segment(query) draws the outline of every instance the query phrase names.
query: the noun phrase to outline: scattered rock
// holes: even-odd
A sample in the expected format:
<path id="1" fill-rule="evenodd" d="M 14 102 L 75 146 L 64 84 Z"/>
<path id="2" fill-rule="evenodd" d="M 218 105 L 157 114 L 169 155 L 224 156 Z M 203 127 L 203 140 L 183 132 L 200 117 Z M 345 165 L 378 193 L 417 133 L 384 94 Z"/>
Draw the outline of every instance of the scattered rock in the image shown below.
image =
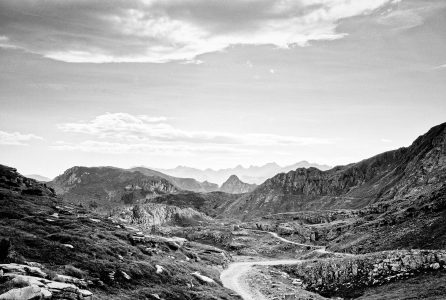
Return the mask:
<path id="1" fill-rule="evenodd" d="M 214 284 L 216 284 L 214 280 L 213 279 L 206 276 L 202 275 L 198 272 L 195 272 L 190 275 L 192 275 L 198 279 L 201 283 Z"/>
<path id="2" fill-rule="evenodd" d="M 159 274 L 160 274 L 164 271 L 164 267 L 163 267 L 159 265 L 155 265 L 156 269 L 156 273 Z"/>
<path id="3" fill-rule="evenodd" d="M 131 280 L 131 278 L 126 272 L 122 271 L 120 271 L 121 275 L 127 280 Z"/>

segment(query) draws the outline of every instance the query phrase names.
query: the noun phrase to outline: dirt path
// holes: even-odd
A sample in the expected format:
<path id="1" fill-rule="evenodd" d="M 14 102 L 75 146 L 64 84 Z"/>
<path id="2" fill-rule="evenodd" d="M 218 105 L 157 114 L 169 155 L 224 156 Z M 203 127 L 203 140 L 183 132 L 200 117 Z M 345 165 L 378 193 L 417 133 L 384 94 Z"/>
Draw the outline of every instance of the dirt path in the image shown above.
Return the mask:
<path id="1" fill-rule="evenodd" d="M 246 279 L 251 268 L 256 265 L 273 265 L 296 264 L 302 262 L 302 260 L 294 259 L 286 259 L 284 260 L 273 260 L 242 262 L 235 262 L 230 264 L 229 267 L 222 272 L 220 278 L 224 286 L 232 290 L 242 297 L 245 300 L 267 300 L 259 291 L 253 289 L 247 284 Z M 280 240 L 283 242 L 301 246 L 314 248 L 318 251 L 326 251 L 324 246 L 319 246 L 297 243 L 281 237 L 276 233 L 258 230 L 251 230 L 267 233 Z"/>
<path id="2" fill-rule="evenodd" d="M 276 265 L 293 264 L 297 264 L 301 262 L 301 260 L 295 260 L 291 259 L 289 260 L 268 260 L 264 261 L 244 262 L 239 262 L 231 263 L 228 268 L 224 270 L 221 274 L 220 278 L 224 286 L 232 290 L 242 297 L 245 300 L 267 300 L 259 291 L 253 289 L 248 285 L 246 281 L 246 277 L 251 268 L 256 265 Z"/>

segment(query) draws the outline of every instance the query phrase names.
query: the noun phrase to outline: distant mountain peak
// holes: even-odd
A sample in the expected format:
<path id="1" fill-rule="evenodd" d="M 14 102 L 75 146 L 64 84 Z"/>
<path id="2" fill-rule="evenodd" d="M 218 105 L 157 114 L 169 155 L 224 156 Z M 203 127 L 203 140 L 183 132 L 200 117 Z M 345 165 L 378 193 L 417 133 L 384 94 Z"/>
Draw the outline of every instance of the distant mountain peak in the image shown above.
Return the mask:
<path id="1" fill-rule="evenodd" d="M 254 190 L 257 186 L 256 184 L 251 184 L 245 183 L 240 180 L 237 175 L 232 174 L 222 185 L 220 188 L 220 191 L 233 194 L 238 194 L 250 192 Z"/>
<path id="2" fill-rule="evenodd" d="M 228 179 L 228 181 L 234 181 L 235 180 L 240 181 L 239 177 L 236 175 L 235 174 L 231 175 Z"/>

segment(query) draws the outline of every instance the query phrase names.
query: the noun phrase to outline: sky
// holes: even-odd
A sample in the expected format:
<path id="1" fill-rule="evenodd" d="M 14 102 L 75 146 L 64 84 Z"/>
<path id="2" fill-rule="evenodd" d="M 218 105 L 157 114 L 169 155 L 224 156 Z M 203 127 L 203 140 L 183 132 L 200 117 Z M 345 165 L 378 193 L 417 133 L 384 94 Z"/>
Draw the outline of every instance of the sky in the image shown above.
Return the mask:
<path id="1" fill-rule="evenodd" d="M 388 150 L 410 145 L 414 139 L 436 125 L 446 121 L 446 1 L 440 0 L 225 0 L 65 0 L 1 0 L 0 5 L 0 163 L 14 167 L 24 174 L 37 174 L 52 177 L 75 165 L 129 167 L 143 165 L 155 168 L 170 168 L 180 165 L 202 168 L 220 168 L 255 165 L 271 162 L 287 165 L 303 160 L 334 166 L 358 161 Z"/>

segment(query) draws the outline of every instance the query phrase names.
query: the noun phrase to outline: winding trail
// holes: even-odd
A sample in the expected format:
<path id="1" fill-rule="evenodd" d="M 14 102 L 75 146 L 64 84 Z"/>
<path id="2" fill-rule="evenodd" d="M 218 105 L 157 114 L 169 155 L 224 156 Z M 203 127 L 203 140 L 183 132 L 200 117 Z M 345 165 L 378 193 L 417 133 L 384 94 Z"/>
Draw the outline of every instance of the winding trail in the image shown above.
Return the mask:
<path id="1" fill-rule="evenodd" d="M 251 289 L 247 283 L 245 279 L 247 274 L 253 266 L 258 265 L 278 265 L 293 264 L 297 264 L 301 262 L 301 260 L 295 260 L 291 259 L 289 260 L 271 260 L 263 261 L 243 262 L 239 262 L 231 263 L 228 268 L 224 270 L 221 274 L 220 278 L 223 284 L 223 286 L 232 290 L 242 297 L 245 300 L 267 300 L 259 291 Z"/>
<path id="2" fill-rule="evenodd" d="M 301 263 L 303 260 L 295 259 L 287 259 L 285 260 L 268 260 L 260 261 L 238 262 L 231 263 L 228 268 L 223 271 L 220 276 L 223 286 L 232 290 L 242 297 L 245 300 L 267 300 L 260 292 L 249 287 L 246 281 L 246 277 L 251 268 L 256 265 L 274 265 L 297 264 Z M 280 240 L 283 242 L 297 245 L 305 247 L 315 248 L 319 252 L 327 252 L 324 246 L 319 246 L 297 243 L 281 237 L 276 233 L 272 232 L 257 230 L 251 230 L 255 231 L 267 233 Z"/>

